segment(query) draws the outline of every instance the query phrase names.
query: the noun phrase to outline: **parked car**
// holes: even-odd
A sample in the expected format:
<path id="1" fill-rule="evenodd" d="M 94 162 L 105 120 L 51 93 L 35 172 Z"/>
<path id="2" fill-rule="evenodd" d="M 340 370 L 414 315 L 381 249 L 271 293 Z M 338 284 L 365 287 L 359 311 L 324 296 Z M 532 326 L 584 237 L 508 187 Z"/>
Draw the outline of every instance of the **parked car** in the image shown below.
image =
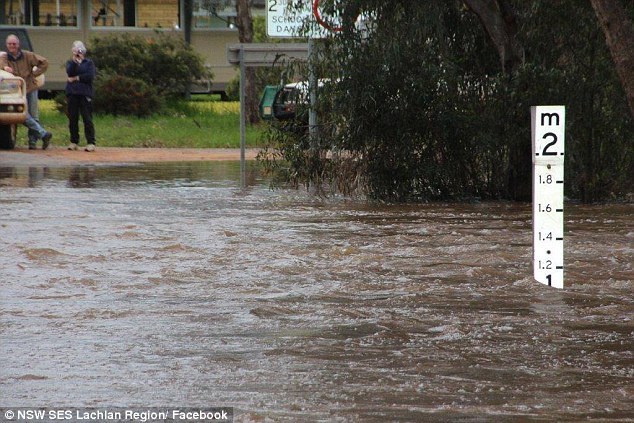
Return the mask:
<path id="1" fill-rule="evenodd" d="M 275 86 L 267 86 L 264 91 L 260 103 L 260 113 L 262 118 L 266 120 L 273 118 L 280 121 L 284 121 L 295 120 L 300 123 L 308 124 L 308 111 L 310 106 L 309 85 L 308 81 L 301 81 L 276 87 L 276 92 L 274 96 L 270 95 L 270 91 Z M 322 88 L 328 80 L 320 80 L 317 87 Z"/>
<path id="2" fill-rule="evenodd" d="M 13 149 L 16 143 L 17 125 L 24 123 L 27 117 L 26 83 L 23 79 L 3 70 L 0 70 L 0 149 Z"/>
<path id="3" fill-rule="evenodd" d="M 273 103 L 273 116 L 278 120 L 295 120 L 299 111 L 301 114 L 302 120 L 307 120 L 307 114 L 305 112 L 309 101 L 308 96 L 308 84 L 305 82 L 289 83 L 285 85 L 278 90 Z M 297 110 L 301 107 L 303 110 Z"/>

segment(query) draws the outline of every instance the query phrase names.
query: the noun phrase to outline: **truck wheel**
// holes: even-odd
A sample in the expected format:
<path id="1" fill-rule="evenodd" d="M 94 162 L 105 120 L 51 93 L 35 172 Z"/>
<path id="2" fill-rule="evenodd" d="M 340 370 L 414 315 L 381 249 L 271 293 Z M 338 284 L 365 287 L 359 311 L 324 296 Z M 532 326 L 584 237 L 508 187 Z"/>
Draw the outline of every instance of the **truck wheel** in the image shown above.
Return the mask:
<path id="1" fill-rule="evenodd" d="M 16 139 L 17 125 L 0 125 L 0 149 L 9 150 L 14 149 L 16 143 Z"/>

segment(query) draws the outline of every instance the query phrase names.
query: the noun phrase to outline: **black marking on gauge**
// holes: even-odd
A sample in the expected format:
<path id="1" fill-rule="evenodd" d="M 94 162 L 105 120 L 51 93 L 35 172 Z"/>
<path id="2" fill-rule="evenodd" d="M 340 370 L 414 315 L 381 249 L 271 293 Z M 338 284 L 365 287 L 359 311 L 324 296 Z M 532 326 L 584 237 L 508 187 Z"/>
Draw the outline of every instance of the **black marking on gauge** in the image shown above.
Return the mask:
<path id="1" fill-rule="evenodd" d="M 556 266 L 555 268 L 559 270 L 564 269 L 564 266 Z"/>

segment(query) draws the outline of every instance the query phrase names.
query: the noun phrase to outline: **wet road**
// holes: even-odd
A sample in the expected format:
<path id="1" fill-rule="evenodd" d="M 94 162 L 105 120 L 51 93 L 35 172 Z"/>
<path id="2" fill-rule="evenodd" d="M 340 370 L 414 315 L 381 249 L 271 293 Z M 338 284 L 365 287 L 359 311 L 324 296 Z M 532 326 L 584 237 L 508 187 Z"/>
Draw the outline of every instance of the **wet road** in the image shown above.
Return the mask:
<path id="1" fill-rule="evenodd" d="M 237 421 L 341 422 L 426 421 L 497 421 L 634 420 L 634 269 L 634 206 L 630 204 L 591 206 L 566 204 L 566 290 L 560 291 L 532 282 L 531 213 L 529 204 L 497 203 L 398 205 L 380 205 L 344 199 L 320 200 L 294 190 L 273 190 L 250 167 L 246 189 L 240 189 L 239 165 L 235 161 L 124 166 L 30 167 L 0 167 L 0 359 L 0 406 L 150 407 L 154 406 L 235 407 Z"/>

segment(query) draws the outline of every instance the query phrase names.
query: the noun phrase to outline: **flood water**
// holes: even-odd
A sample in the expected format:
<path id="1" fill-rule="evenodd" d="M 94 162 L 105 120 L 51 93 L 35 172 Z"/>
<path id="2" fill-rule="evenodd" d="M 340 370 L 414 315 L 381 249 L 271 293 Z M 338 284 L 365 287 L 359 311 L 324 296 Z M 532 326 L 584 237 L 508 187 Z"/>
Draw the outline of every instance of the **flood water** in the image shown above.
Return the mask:
<path id="1" fill-rule="evenodd" d="M 214 162 L 123 166 L 35 167 L 0 167 L 0 406 L 149 407 L 234 407 L 236 422 L 357 422 L 634 420 L 634 204 L 565 205 L 565 289 L 560 291 L 535 283 L 532 278 L 531 204 L 488 202 L 463 204 L 381 205 L 359 200 L 313 198 L 303 190 L 271 189 L 250 162 L 246 188 L 241 188 L 238 162 Z"/>

